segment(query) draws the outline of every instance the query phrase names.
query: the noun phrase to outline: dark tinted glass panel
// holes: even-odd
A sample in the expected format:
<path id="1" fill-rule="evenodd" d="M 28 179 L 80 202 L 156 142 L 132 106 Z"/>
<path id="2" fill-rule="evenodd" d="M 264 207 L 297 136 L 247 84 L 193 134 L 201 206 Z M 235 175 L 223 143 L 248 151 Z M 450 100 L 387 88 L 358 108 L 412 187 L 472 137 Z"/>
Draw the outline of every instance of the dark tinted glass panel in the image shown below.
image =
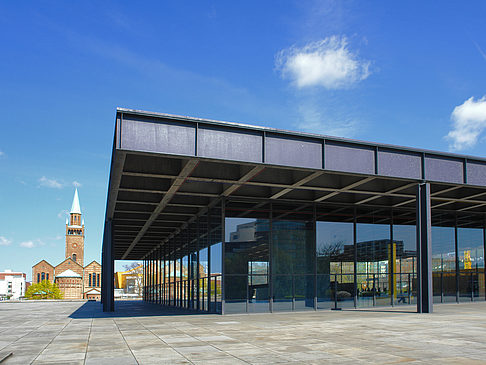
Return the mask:
<path id="1" fill-rule="evenodd" d="M 225 313 L 235 313 L 249 311 L 260 312 L 269 310 L 268 274 L 269 258 L 269 220 L 263 219 L 226 218 L 225 223 L 226 240 L 225 245 L 224 261 L 226 278 L 225 279 Z"/>
<path id="2" fill-rule="evenodd" d="M 354 290 L 354 252 L 353 223 L 345 222 L 328 222 L 318 221 L 316 224 L 316 239 L 317 281 L 316 285 L 317 293 L 317 307 L 324 309 L 334 306 L 335 299 L 339 299 L 339 306 L 354 304 L 354 300 L 352 294 Z"/>
<path id="3" fill-rule="evenodd" d="M 458 253 L 460 276 L 459 285 L 460 301 L 484 300 L 484 257 L 483 234 L 483 229 L 471 228 L 458 228 Z"/>
<path id="4" fill-rule="evenodd" d="M 416 272 L 417 264 L 416 260 L 417 256 L 416 251 L 416 225 L 393 225 L 393 239 L 396 245 L 396 261 L 394 269 L 394 282 L 395 286 L 394 295 L 394 304 L 409 304 L 416 303 L 416 283 L 417 285 Z"/>
<path id="5" fill-rule="evenodd" d="M 273 275 L 273 291 L 274 295 L 273 300 L 273 311 L 289 311 L 293 309 L 293 297 L 294 293 L 293 276 L 291 275 Z"/>
<path id="6" fill-rule="evenodd" d="M 454 227 L 450 227 L 432 226 L 432 259 L 433 281 L 433 286 L 434 302 L 452 302 L 456 301 L 456 278 L 455 269 L 456 271 L 455 254 L 455 232 Z"/>
<path id="7" fill-rule="evenodd" d="M 366 307 L 376 305 L 390 305 L 390 289 L 392 285 L 390 273 L 390 268 L 394 263 L 394 257 L 396 257 L 397 247 L 397 243 L 390 240 L 390 224 L 357 223 L 357 281 L 358 307 Z M 379 217 L 372 216 L 372 221 L 378 221 Z"/>
<path id="8" fill-rule="evenodd" d="M 312 222 L 298 221 L 284 221 L 274 220 L 272 227 L 272 268 L 273 274 L 314 274 L 314 268 L 315 252 L 314 245 L 314 231 Z"/>
<path id="9" fill-rule="evenodd" d="M 294 282 L 295 310 L 305 310 L 314 309 L 314 290 L 315 288 L 314 275 L 294 275 Z"/>

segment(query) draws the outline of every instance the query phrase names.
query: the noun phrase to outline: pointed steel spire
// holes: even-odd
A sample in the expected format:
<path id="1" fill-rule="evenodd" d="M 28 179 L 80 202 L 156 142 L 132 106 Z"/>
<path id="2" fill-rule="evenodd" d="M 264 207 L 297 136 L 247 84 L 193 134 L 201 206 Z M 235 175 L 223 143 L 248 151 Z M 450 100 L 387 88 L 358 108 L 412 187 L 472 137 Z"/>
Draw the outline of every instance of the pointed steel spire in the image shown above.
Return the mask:
<path id="1" fill-rule="evenodd" d="M 80 206 L 79 201 L 78 192 L 76 187 L 73 200 L 72 207 L 70 213 L 73 214 L 81 214 Z"/>

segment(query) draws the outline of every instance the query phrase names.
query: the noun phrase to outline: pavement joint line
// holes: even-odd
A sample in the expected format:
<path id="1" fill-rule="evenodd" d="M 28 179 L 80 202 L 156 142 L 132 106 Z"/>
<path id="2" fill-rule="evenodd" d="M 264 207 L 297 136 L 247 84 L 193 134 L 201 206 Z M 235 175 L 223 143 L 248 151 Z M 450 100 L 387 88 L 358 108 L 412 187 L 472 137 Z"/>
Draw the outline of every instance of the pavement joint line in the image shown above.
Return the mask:
<path id="1" fill-rule="evenodd" d="M 228 352 L 217 347 L 217 346 L 207 342 L 199 339 L 189 334 L 178 328 L 177 329 L 178 331 L 186 335 L 188 335 L 192 338 L 197 340 L 198 341 L 210 346 L 228 355 L 246 363 L 251 364 L 251 363 L 244 360 Z M 225 335 L 217 331 L 215 332 L 219 334 L 221 335 Z M 203 327 L 205 326 L 201 326 L 199 327 Z"/>
<path id="2" fill-rule="evenodd" d="M 92 329 L 94 319 L 92 316 L 91 320 L 89 332 L 86 347 L 85 357 L 83 363 L 84 364 L 86 364 L 88 351 L 90 340 Z"/>
<path id="3" fill-rule="evenodd" d="M 0 347 L 0 351 L 4 350 L 5 348 L 14 344 L 18 341 L 27 336 L 33 332 L 37 330 L 43 326 L 50 321 L 46 320 L 47 321 L 42 322 L 42 324 L 36 327 L 30 331 L 26 333 L 12 342 L 8 344 L 1 348 Z M 25 324 L 24 324 L 16 327 L 14 328 L 25 327 Z M 34 322 L 34 320 L 32 320 L 28 322 Z M 9 330 L 8 328 L 7 330 Z"/>
<path id="4" fill-rule="evenodd" d="M 164 343 L 192 364 L 194 364 L 194 362 L 192 361 L 183 354 L 177 350 L 158 336 L 150 329 L 145 326 L 140 320 L 137 320 L 137 321 L 144 329 L 148 331 L 162 342 Z"/>
<path id="5" fill-rule="evenodd" d="M 35 357 L 31 362 L 30 364 L 33 364 L 36 360 L 47 348 L 62 332 L 72 321 L 72 318 L 70 318 L 70 319 L 63 327 L 49 342 Z"/>
<path id="6" fill-rule="evenodd" d="M 119 327 L 117 321 L 116 323 L 116 318 L 112 318 L 113 321 L 116 327 L 123 339 L 125 343 L 133 357 L 136 363 L 139 364 L 139 363 L 131 348 L 126 340 L 126 339 Z"/>

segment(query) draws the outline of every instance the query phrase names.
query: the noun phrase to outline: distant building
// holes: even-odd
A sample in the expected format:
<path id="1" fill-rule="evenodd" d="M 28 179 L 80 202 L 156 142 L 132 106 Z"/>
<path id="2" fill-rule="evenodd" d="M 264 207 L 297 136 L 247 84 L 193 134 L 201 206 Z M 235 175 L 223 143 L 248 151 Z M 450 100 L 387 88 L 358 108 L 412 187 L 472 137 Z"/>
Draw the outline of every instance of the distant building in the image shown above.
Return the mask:
<path id="1" fill-rule="evenodd" d="M 138 296 L 142 296 L 142 280 L 143 274 L 142 267 L 141 263 L 139 266 L 135 267 L 123 272 L 115 272 L 115 289 L 123 289 L 123 294 L 135 294 Z"/>
<path id="2" fill-rule="evenodd" d="M 65 299 L 100 299 L 101 277 L 101 266 L 97 261 L 93 261 L 84 267 L 84 248 L 85 228 L 80 207 L 77 188 L 75 192 L 69 218 L 66 222 L 65 233 L 66 237 L 65 252 L 65 260 L 60 263 L 55 267 L 45 260 L 42 260 L 32 267 L 32 284 L 39 283 L 44 280 L 57 283 Z"/>
<path id="3" fill-rule="evenodd" d="M 11 270 L 5 270 L 4 272 L 0 272 L 0 299 L 18 299 L 25 295 L 26 285 L 26 274 L 19 272 L 14 272 Z"/>

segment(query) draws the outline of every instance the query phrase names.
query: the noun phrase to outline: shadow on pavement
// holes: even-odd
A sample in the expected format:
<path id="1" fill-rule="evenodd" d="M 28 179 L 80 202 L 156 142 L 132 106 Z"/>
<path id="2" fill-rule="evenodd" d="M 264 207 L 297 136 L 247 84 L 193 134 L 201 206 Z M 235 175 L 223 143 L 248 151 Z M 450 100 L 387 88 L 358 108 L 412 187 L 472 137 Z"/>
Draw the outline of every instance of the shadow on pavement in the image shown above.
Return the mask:
<path id="1" fill-rule="evenodd" d="M 165 307 L 161 305 L 146 302 L 139 300 L 125 300 L 121 301 L 115 301 L 115 312 L 103 312 L 101 303 L 99 302 L 89 301 L 85 303 L 70 315 L 69 318 L 75 319 L 98 318 L 129 317 L 156 316 L 169 316 L 192 315 L 206 315 L 211 313 L 192 311 L 185 309 L 169 307 Z"/>

